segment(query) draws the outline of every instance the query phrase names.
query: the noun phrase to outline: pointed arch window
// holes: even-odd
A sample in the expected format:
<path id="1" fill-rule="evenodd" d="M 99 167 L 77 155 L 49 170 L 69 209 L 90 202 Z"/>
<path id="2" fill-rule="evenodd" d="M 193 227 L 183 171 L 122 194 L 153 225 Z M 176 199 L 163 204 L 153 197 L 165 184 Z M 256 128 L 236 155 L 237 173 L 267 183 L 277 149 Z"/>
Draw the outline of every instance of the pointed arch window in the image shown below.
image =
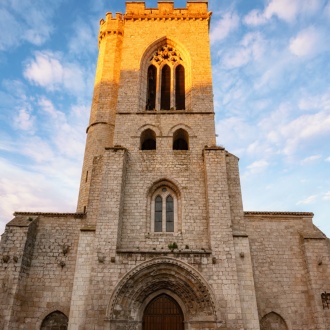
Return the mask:
<path id="1" fill-rule="evenodd" d="M 143 150 L 155 150 L 156 148 L 156 135 L 154 131 L 150 129 L 146 129 L 146 130 L 142 132 L 140 139 L 140 149 Z"/>
<path id="2" fill-rule="evenodd" d="M 173 139 L 173 150 L 189 150 L 189 136 L 187 132 L 183 129 L 178 129 L 178 130 L 174 132 Z"/>
<path id="3" fill-rule="evenodd" d="M 166 232 L 173 232 L 174 230 L 174 206 L 173 197 L 170 195 L 168 195 L 166 199 Z"/>
<path id="4" fill-rule="evenodd" d="M 174 47 L 168 45 L 164 45 L 157 50 L 150 59 L 147 75 L 146 110 L 169 110 L 173 109 L 180 110 L 185 110 L 186 102 L 185 100 L 186 96 L 185 70 L 184 63 L 180 54 Z"/>
<path id="5" fill-rule="evenodd" d="M 151 200 L 152 220 L 152 231 L 157 232 L 168 232 L 168 233 L 176 231 L 177 213 L 178 206 L 177 203 L 177 197 L 174 191 L 168 187 L 162 186 L 155 191 Z"/>
<path id="6" fill-rule="evenodd" d="M 175 86 L 176 88 L 175 93 L 175 98 L 176 108 L 177 110 L 181 110 L 185 109 L 185 77 L 184 66 L 180 65 L 176 67 L 175 74 L 175 82 L 176 80 Z"/>
<path id="7" fill-rule="evenodd" d="M 146 109 L 149 110 L 154 110 L 156 105 L 156 87 L 157 71 L 156 67 L 154 65 L 150 65 L 148 69 L 148 73 L 147 82 L 148 83 L 147 90 L 147 104 Z"/>
<path id="8" fill-rule="evenodd" d="M 162 230 L 162 213 L 163 215 L 162 208 L 162 197 L 158 195 L 155 200 L 155 227 L 154 225 L 155 232 L 161 232 Z"/>
<path id="9" fill-rule="evenodd" d="M 171 106 L 171 71 L 170 66 L 166 65 L 162 68 L 161 83 L 161 109 L 164 110 L 170 110 Z"/>

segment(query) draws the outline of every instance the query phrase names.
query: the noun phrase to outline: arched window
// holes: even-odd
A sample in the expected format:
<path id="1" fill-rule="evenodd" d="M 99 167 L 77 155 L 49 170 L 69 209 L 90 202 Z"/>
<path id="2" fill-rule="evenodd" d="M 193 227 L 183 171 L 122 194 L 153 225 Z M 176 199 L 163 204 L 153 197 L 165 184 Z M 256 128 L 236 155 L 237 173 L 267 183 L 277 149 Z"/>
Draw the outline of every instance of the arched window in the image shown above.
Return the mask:
<path id="1" fill-rule="evenodd" d="M 68 317 L 60 311 L 56 311 L 52 313 L 48 315 L 47 315 L 43 321 L 40 329 L 43 330 L 67 330 L 68 328 Z"/>
<path id="2" fill-rule="evenodd" d="M 185 69 L 183 60 L 179 52 L 174 47 L 167 45 L 163 45 L 153 54 L 149 61 L 146 76 L 147 86 L 146 97 L 146 104 L 145 106 L 146 110 L 169 110 L 173 109 L 180 110 L 184 110 L 186 102 Z"/>
<path id="3" fill-rule="evenodd" d="M 173 197 L 170 195 L 168 195 L 166 199 L 166 232 L 173 232 L 174 230 L 174 206 Z"/>
<path id="4" fill-rule="evenodd" d="M 178 129 L 178 130 L 174 132 L 173 139 L 173 150 L 189 150 L 189 136 L 187 132 L 186 131 L 182 129 Z"/>
<path id="5" fill-rule="evenodd" d="M 156 105 L 156 94 L 157 70 L 155 66 L 154 65 L 150 65 L 148 69 L 148 73 L 147 82 L 148 86 L 147 87 L 147 102 L 146 109 L 149 110 L 154 110 Z"/>
<path id="6" fill-rule="evenodd" d="M 161 232 L 162 230 L 162 206 L 162 197 L 158 195 L 155 200 L 155 224 L 154 226 L 155 232 Z"/>
<path id="7" fill-rule="evenodd" d="M 184 66 L 180 65 L 176 67 L 175 76 L 175 98 L 176 108 L 177 110 L 181 110 L 185 109 L 185 77 Z"/>
<path id="8" fill-rule="evenodd" d="M 152 220 L 152 228 L 154 232 L 173 232 L 176 230 L 177 214 L 177 207 L 178 209 L 177 201 L 177 197 L 174 191 L 166 186 L 162 186 L 155 191 L 151 200 Z"/>
<path id="9" fill-rule="evenodd" d="M 274 312 L 272 312 L 267 314 L 261 319 L 260 324 L 260 329 L 263 330 L 288 330 L 288 328 L 285 321 L 284 320 L 280 315 Z"/>
<path id="10" fill-rule="evenodd" d="M 155 150 L 156 148 L 156 136 L 155 132 L 150 129 L 148 129 L 142 132 L 140 139 L 140 146 L 141 150 Z"/>
<path id="11" fill-rule="evenodd" d="M 170 110 L 171 106 L 171 71 L 170 66 L 166 65 L 162 68 L 161 83 L 161 109 L 164 110 Z"/>

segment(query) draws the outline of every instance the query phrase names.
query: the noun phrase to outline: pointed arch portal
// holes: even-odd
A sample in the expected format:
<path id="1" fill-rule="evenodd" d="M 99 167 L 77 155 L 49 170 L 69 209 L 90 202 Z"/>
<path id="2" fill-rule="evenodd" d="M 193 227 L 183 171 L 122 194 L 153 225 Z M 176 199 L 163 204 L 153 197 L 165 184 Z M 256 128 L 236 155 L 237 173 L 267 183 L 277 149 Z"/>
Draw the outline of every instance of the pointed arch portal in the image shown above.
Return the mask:
<path id="1" fill-rule="evenodd" d="M 182 330 L 186 328 L 196 329 L 192 325 L 197 320 L 203 323 L 206 327 L 214 329 L 223 323 L 220 311 L 216 308 L 215 303 L 214 295 L 210 287 L 200 273 L 188 264 L 173 258 L 165 257 L 160 257 L 142 263 L 126 274 L 120 281 L 110 300 L 107 311 L 107 318 L 110 323 L 110 329 L 123 329 L 123 326 L 137 326 L 133 329 L 154 330 Z M 165 328 L 157 325 L 158 323 L 167 324 Z"/>
<path id="2" fill-rule="evenodd" d="M 179 305 L 174 299 L 169 296 L 165 294 L 161 294 L 150 302 L 145 309 L 143 317 L 143 330 L 184 330 L 183 317 L 183 313 Z"/>

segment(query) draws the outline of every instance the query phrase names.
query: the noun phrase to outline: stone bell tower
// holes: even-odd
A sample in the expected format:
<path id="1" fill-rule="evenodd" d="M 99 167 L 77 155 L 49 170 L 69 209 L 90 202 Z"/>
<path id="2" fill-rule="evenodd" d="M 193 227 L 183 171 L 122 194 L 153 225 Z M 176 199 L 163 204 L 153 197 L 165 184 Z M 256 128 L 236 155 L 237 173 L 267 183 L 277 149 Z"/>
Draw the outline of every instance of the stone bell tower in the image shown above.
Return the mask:
<path id="1" fill-rule="evenodd" d="M 90 121 L 87 130 L 87 140 L 77 212 L 86 213 L 85 225 L 80 234 L 74 289 L 69 320 L 71 326 L 93 325 L 106 319 L 111 329 L 158 329 L 154 323 L 159 305 L 176 311 L 172 321 L 177 317 L 181 329 L 243 329 L 259 329 L 251 261 L 248 257 L 245 266 L 237 265 L 235 258 L 237 246 L 249 256 L 249 247 L 244 227 L 237 158 L 216 145 L 209 35 L 210 14 L 207 1 L 187 1 L 187 8 L 174 8 L 173 1 L 158 2 L 158 8 L 146 8 L 144 2 L 127 2 L 125 15 L 108 13 L 100 22 L 99 53 Z"/>
<path id="2" fill-rule="evenodd" d="M 77 212 L 71 213 L 15 212 L 0 241 L 0 329 L 129 330 L 328 330 L 330 321 L 330 240 L 312 224 L 313 213 L 304 212 L 243 212 L 237 157 L 215 144 L 215 130 L 209 38 L 210 14 L 207 1 L 187 1 L 187 8 L 174 8 L 173 1 L 158 2 L 158 8 L 146 8 L 144 2 L 127 2 L 125 14 L 108 14 L 100 21 L 99 53 Z"/>

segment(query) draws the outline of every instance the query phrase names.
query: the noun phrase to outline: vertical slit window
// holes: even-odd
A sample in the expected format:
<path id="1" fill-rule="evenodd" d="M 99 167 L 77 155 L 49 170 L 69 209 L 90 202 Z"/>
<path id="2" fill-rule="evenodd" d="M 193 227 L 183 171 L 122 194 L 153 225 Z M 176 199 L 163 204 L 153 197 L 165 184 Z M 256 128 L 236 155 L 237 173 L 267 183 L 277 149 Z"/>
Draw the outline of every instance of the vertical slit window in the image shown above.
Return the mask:
<path id="1" fill-rule="evenodd" d="M 172 196 L 169 195 L 166 199 L 166 232 L 174 232 L 174 205 Z"/>
<path id="2" fill-rule="evenodd" d="M 155 200 L 155 220 L 154 227 L 155 232 L 161 232 L 162 230 L 162 198 L 159 196 L 157 196 Z"/>
<path id="3" fill-rule="evenodd" d="M 176 110 L 184 110 L 185 108 L 185 73 L 184 68 L 182 65 L 178 65 L 175 71 L 175 79 L 176 83 L 175 90 Z"/>
<path id="4" fill-rule="evenodd" d="M 156 84 L 157 70 L 155 66 L 154 65 L 150 65 L 148 69 L 148 73 L 147 82 L 148 86 L 147 91 L 147 100 L 146 109 L 149 110 L 153 110 L 155 109 L 156 97 Z"/>
<path id="5" fill-rule="evenodd" d="M 161 81 L 161 109 L 166 110 L 170 110 L 171 100 L 170 102 L 171 96 L 171 70 L 169 66 L 165 65 L 162 70 Z"/>

